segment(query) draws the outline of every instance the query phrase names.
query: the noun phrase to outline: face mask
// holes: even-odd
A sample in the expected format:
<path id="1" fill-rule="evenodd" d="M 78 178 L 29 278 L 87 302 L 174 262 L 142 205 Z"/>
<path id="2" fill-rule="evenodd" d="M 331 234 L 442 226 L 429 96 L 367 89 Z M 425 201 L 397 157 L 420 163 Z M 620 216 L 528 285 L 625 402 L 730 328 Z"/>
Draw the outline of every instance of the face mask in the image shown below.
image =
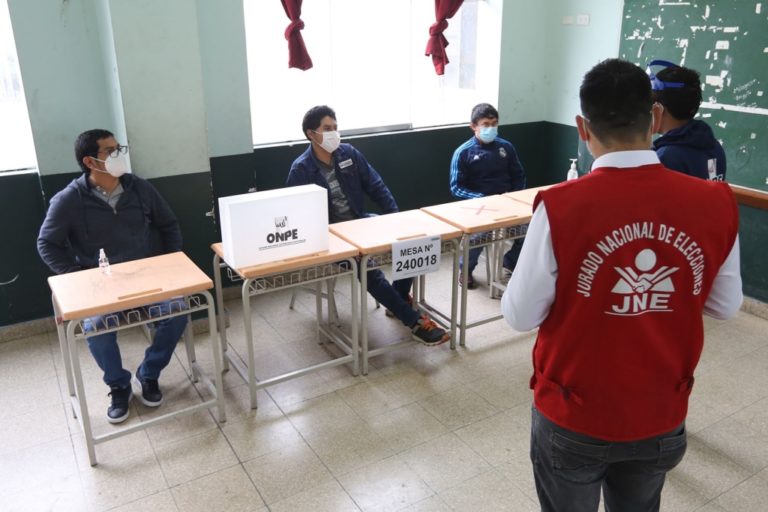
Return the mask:
<path id="1" fill-rule="evenodd" d="M 328 132 L 314 132 L 322 134 L 322 141 L 320 145 L 323 149 L 329 153 L 333 153 L 340 145 L 340 136 L 338 131 L 332 131 Z"/>
<path id="2" fill-rule="evenodd" d="M 121 154 L 116 157 L 109 156 L 106 160 L 99 160 L 95 158 L 93 159 L 105 163 L 106 174 L 107 173 L 116 178 L 118 178 L 127 173 L 131 173 L 128 160 L 126 154 Z M 105 172 L 97 169 L 96 170 L 100 172 Z"/>
<path id="3" fill-rule="evenodd" d="M 498 128 L 494 126 L 492 127 L 481 127 L 478 134 L 478 138 L 484 143 L 489 143 L 493 141 L 497 136 Z"/>

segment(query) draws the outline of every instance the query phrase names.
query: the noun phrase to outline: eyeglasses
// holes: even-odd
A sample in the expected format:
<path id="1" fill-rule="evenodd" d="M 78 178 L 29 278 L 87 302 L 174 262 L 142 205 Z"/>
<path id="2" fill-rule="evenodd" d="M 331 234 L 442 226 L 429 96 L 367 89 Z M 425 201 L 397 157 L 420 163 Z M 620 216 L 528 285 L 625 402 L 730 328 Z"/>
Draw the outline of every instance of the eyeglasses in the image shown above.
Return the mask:
<path id="1" fill-rule="evenodd" d="M 99 151 L 95 154 L 103 153 L 107 153 L 108 157 L 116 158 L 122 154 L 127 154 L 129 147 L 127 146 L 118 145 L 116 149 L 109 151 L 105 150 Z"/>

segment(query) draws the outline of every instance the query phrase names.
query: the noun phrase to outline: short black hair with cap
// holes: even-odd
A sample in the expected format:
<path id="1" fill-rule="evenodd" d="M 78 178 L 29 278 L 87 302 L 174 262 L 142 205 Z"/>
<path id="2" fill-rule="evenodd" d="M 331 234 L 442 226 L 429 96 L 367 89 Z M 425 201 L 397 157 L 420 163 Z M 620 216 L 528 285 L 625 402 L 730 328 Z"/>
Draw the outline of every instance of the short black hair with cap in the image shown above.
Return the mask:
<path id="1" fill-rule="evenodd" d="M 692 119 L 697 113 L 702 100 L 702 92 L 699 72 L 692 69 L 679 66 L 665 68 L 656 73 L 656 78 L 663 82 L 684 84 L 682 87 L 668 87 L 661 90 L 653 90 L 653 101 L 660 103 L 676 120 L 685 120 Z"/>

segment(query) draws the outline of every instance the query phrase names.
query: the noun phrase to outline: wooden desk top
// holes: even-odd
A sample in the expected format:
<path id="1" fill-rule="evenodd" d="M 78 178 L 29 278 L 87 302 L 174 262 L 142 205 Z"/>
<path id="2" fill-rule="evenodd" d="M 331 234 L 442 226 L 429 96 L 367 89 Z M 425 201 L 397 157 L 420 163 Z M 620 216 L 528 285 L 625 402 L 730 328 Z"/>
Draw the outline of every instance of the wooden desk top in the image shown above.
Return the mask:
<path id="1" fill-rule="evenodd" d="M 517 201 L 512 201 L 501 195 L 496 195 L 460 201 L 422 208 L 424 212 L 460 228 L 463 232 L 469 234 L 489 231 L 493 229 L 528 223 L 532 215 L 530 206 Z"/>
<path id="2" fill-rule="evenodd" d="M 462 233 L 453 226 L 442 221 L 419 210 L 410 210 L 401 212 L 337 223 L 328 226 L 331 232 L 351 243 L 357 247 L 361 254 L 374 254 L 389 251 L 393 242 L 414 238 L 439 235 L 443 241 L 460 237 Z"/>
<path id="3" fill-rule="evenodd" d="M 503 194 L 503 196 L 512 199 L 532 206 L 535 198 L 538 192 L 545 190 L 551 187 L 553 185 L 546 185 L 544 186 L 536 187 L 508 193 Z"/>
<path id="4" fill-rule="evenodd" d="M 63 320 L 74 320 L 124 310 L 210 289 L 213 285 L 211 279 L 201 270 L 181 251 L 169 254 L 111 265 L 111 275 L 105 275 L 97 268 L 49 277 L 48 282 Z"/>
<path id="5" fill-rule="evenodd" d="M 318 253 L 301 256 L 238 269 L 234 269 L 243 279 L 251 279 L 306 267 L 339 261 L 358 255 L 358 250 L 357 248 L 331 233 L 329 233 L 329 250 Z M 221 243 L 214 243 L 211 247 L 214 252 L 224 261 L 223 247 Z"/>

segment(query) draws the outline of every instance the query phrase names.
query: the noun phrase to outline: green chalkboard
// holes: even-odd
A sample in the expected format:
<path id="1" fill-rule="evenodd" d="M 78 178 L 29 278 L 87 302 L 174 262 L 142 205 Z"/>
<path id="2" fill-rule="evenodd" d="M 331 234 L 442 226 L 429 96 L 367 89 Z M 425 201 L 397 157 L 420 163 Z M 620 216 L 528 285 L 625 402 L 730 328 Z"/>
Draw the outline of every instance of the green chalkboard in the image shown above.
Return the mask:
<path id="1" fill-rule="evenodd" d="M 704 102 L 697 116 L 709 124 L 725 148 L 727 160 L 727 181 L 768 192 L 768 1 L 738 0 L 712 0 L 707 2 L 691 0 L 625 0 L 619 56 L 643 67 L 652 59 L 668 60 L 699 71 L 702 77 Z"/>

